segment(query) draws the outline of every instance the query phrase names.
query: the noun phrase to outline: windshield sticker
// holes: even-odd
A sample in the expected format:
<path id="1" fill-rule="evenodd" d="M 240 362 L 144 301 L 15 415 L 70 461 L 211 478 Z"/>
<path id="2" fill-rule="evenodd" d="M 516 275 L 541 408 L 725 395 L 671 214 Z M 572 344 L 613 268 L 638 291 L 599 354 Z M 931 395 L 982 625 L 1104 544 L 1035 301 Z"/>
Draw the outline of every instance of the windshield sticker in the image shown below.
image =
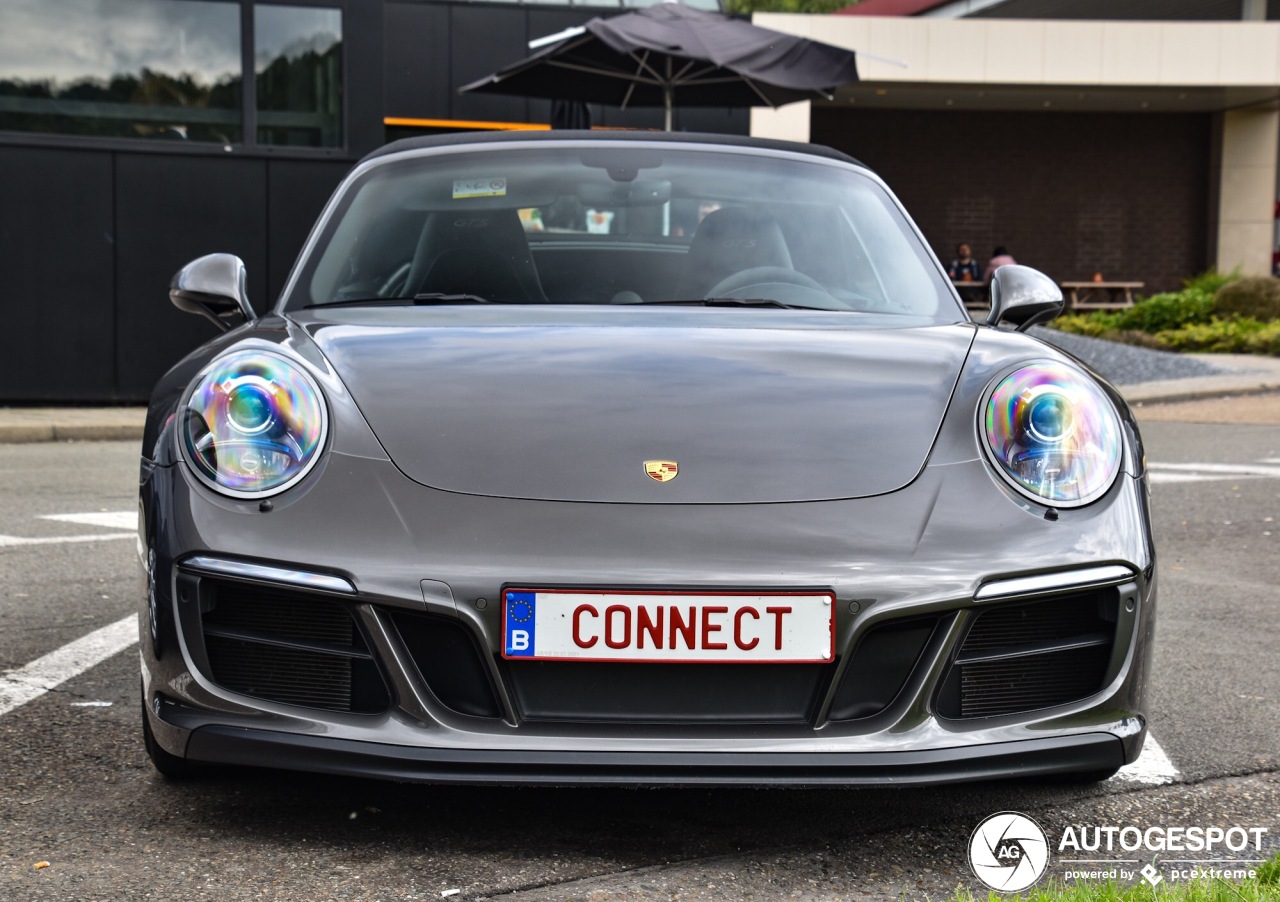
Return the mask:
<path id="1" fill-rule="evenodd" d="M 484 197 L 503 196 L 507 195 L 507 180 L 503 178 L 489 178 L 485 179 L 475 179 L 455 180 L 453 184 L 453 199 Z"/>

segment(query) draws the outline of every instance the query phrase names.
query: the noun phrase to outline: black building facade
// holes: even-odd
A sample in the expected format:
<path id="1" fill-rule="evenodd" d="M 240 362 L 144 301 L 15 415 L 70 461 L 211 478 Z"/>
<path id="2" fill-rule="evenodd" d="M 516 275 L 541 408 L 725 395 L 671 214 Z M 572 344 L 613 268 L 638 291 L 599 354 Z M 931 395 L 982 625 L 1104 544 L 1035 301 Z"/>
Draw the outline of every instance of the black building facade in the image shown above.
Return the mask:
<path id="1" fill-rule="evenodd" d="M 361 156 L 390 139 L 433 131 L 546 124 L 550 102 L 458 94 L 456 88 L 529 53 L 528 42 L 609 12 L 611 7 L 420 0 L 301 0 L 293 4 L 216 0 L 0 0 L 5 26 L 0 32 L 0 267 L 4 316 L 0 334 L 0 403 L 141 402 L 161 373 L 211 334 L 207 321 L 178 312 L 167 300 L 168 279 L 191 258 L 217 251 L 236 253 L 247 262 L 251 300 L 259 313 L 272 305 L 314 220 L 338 181 Z M 686 110 L 677 112 L 677 129 L 747 133 L 748 110 Z M 595 123 L 606 126 L 660 128 L 660 110 L 592 110 Z"/>

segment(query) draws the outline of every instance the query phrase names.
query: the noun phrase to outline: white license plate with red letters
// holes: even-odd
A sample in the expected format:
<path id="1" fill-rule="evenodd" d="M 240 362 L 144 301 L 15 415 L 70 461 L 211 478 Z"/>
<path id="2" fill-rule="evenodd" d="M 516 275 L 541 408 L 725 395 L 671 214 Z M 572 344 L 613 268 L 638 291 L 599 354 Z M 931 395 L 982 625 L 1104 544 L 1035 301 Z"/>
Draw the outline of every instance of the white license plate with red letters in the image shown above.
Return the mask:
<path id="1" fill-rule="evenodd" d="M 506 589 L 503 594 L 503 657 L 510 660 L 554 660 L 685 663 L 827 663 L 834 659 L 834 596 L 827 592 L 710 593 L 620 591 L 608 592 L 553 589 Z"/>

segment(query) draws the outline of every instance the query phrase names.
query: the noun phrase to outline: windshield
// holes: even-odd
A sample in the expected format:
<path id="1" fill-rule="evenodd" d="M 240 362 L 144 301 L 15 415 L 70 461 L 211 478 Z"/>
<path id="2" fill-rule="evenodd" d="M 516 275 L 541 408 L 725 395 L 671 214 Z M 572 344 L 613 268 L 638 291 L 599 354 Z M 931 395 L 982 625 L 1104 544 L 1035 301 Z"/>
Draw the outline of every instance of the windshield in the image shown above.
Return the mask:
<path id="1" fill-rule="evenodd" d="M 932 256 L 894 202 L 877 182 L 852 166 L 715 146 L 627 144 L 490 145 L 386 159 L 349 184 L 295 281 L 286 307 L 367 304 L 543 303 L 560 304 L 693 304 L 779 307 L 898 314 L 954 321 L 965 317 Z"/>

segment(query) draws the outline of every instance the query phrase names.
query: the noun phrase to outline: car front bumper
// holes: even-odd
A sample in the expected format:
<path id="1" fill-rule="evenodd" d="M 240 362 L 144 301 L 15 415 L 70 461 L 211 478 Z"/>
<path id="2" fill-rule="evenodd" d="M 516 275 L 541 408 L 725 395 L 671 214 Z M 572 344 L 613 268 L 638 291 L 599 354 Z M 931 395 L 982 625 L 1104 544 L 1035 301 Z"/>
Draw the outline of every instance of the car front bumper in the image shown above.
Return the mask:
<path id="1" fill-rule="evenodd" d="M 779 505 L 610 505 L 523 501 L 450 494 L 415 484 L 384 460 L 333 453 L 310 488 L 280 499 L 271 511 L 218 497 L 195 483 L 180 465 L 143 467 L 144 560 L 151 561 L 143 613 L 157 637 L 142 642 L 145 699 L 156 739 L 168 752 L 201 762 L 260 765 L 421 781 L 706 784 L 943 782 L 1067 772 L 1106 773 L 1137 757 L 1145 734 L 1144 685 L 1155 613 L 1154 564 L 1143 481 L 1123 474 L 1104 501 L 1048 519 L 1036 506 L 1008 497 L 978 458 L 927 468 L 911 486 L 888 497 Z M 822 587 L 837 597 L 836 660 L 807 678 L 793 677 L 794 699 L 773 704 L 745 699 L 733 717 L 717 717 L 715 699 L 768 693 L 768 674 L 739 670 L 707 689 L 704 706 L 632 716 L 594 702 L 558 713 L 545 699 L 575 689 L 574 666 L 534 688 L 501 657 L 500 593 L 508 586 L 781 590 Z M 367 710 L 327 708 L 276 693 L 245 692 L 249 677 L 228 680 L 210 655 L 209 597 L 200 586 L 212 583 L 332 605 L 348 611 L 387 698 Z M 1010 701 L 989 714 L 955 700 L 966 640 L 986 611 L 1042 611 L 1059 602 L 1106 604 L 1114 631 L 1095 659 L 1096 685 L 1068 699 L 1040 695 L 1054 703 L 1017 710 L 1016 683 L 1076 640 L 1006 649 L 993 657 L 1027 664 L 1002 676 Z M 405 618 L 449 627 L 476 651 L 463 667 L 490 695 L 475 704 L 443 684 L 406 639 Z M 872 699 L 849 698 L 844 687 L 879 671 L 860 654 L 869 636 L 904 623 L 925 623 L 888 689 Z M 239 642 L 254 631 L 223 626 L 219 641 Z M 669 693 L 686 675 L 677 672 L 654 685 Z M 625 678 L 645 680 L 645 665 L 634 665 Z"/>

